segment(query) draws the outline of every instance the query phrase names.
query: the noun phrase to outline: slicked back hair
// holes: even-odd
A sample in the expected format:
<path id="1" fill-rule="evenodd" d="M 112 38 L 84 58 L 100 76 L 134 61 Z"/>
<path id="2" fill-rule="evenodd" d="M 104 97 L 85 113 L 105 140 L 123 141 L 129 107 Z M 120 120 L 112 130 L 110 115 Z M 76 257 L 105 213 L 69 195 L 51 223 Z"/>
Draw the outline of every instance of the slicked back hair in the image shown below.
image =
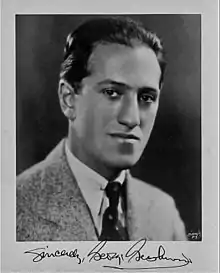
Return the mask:
<path id="1" fill-rule="evenodd" d="M 88 68 L 88 60 L 95 47 L 99 44 L 119 44 L 134 48 L 137 44 L 145 45 L 152 49 L 156 56 L 161 69 L 160 87 L 163 81 L 163 80 L 166 63 L 164 59 L 164 53 L 161 41 L 156 34 L 145 29 L 142 24 L 127 17 L 106 17 L 104 18 L 98 18 L 87 21 L 80 26 L 74 31 L 68 35 L 64 51 L 64 59 L 61 66 L 60 79 L 65 79 L 72 87 L 76 88 L 80 86 L 82 79 L 90 75 L 91 72 Z"/>

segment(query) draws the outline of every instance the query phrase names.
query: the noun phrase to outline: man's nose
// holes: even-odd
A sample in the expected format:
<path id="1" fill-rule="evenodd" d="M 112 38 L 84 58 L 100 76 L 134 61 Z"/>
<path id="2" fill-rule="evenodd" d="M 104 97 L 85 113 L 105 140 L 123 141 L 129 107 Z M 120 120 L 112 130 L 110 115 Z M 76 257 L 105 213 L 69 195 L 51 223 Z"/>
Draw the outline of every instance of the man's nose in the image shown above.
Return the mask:
<path id="1" fill-rule="evenodd" d="M 140 125 L 140 118 L 139 107 L 138 102 L 136 96 L 128 96 L 123 98 L 121 108 L 118 117 L 118 121 L 119 123 L 128 127 L 131 129 L 139 125 Z"/>

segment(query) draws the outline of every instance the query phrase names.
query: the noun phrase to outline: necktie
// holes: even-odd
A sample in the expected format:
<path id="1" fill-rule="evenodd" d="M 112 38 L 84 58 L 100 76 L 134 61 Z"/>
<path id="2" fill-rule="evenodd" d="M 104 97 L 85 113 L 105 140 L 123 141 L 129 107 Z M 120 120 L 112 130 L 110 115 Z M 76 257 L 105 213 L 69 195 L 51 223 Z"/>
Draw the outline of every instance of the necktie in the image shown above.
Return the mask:
<path id="1" fill-rule="evenodd" d="M 103 241 L 106 240 L 111 241 L 115 241 L 128 240 L 128 235 L 126 230 L 122 225 L 118 218 L 118 209 L 119 199 L 122 194 L 122 187 L 120 183 L 118 182 L 109 182 L 105 190 L 106 191 L 106 195 L 109 199 L 109 206 L 105 211 L 103 215 L 102 227 L 102 231 L 99 240 Z"/>

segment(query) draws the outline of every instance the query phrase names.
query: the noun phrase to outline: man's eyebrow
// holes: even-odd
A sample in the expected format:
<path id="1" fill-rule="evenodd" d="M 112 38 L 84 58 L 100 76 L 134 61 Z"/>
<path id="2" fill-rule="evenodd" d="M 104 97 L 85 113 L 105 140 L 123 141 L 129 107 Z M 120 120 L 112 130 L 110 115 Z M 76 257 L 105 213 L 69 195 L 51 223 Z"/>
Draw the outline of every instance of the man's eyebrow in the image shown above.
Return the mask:
<path id="1" fill-rule="evenodd" d="M 157 93 L 160 91 L 158 89 L 151 87 L 142 87 L 138 89 L 140 90 L 138 91 L 143 92 L 152 92 Z"/>
<path id="2" fill-rule="evenodd" d="M 131 89 L 131 86 L 128 85 L 122 82 L 115 81 L 110 79 L 105 79 L 107 80 L 104 80 L 98 83 L 98 85 L 108 84 L 117 85 L 121 87 L 125 87 Z"/>
<path id="3" fill-rule="evenodd" d="M 98 85 L 109 84 L 116 85 L 120 87 L 122 87 L 127 89 L 131 89 L 133 88 L 129 85 L 125 83 L 116 81 L 114 80 L 109 79 L 105 79 L 105 80 L 98 82 Z M 141 91 L 142 92 L 153 92 L 157 93 L 160 91 L 156 88 L 154 88 L 150 86 L 143 86 L 138 88 L 139 92 Z"/>

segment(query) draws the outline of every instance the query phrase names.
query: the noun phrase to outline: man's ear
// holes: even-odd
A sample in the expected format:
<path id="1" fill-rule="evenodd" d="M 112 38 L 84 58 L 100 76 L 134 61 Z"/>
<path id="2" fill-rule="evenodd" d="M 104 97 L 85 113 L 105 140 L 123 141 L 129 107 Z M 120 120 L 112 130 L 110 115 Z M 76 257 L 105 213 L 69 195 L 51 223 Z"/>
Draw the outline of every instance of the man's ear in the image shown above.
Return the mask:
<path id="1" fill-rule="evenodd" d="M 59 85 L 58 92 L 60 104 L 62 111 L 67 118 L 71 120 L 74 120 L 75 118 L 75 91 L 73 87 L 68 83 L 64 80 L 62 78 L 59 82 Z"/>
<path id="2" fill-rule="evenodd" d="M 159 85 L 160 92 L 163 88 L 164 84 L 164 83 L 162 80 Z"/>

